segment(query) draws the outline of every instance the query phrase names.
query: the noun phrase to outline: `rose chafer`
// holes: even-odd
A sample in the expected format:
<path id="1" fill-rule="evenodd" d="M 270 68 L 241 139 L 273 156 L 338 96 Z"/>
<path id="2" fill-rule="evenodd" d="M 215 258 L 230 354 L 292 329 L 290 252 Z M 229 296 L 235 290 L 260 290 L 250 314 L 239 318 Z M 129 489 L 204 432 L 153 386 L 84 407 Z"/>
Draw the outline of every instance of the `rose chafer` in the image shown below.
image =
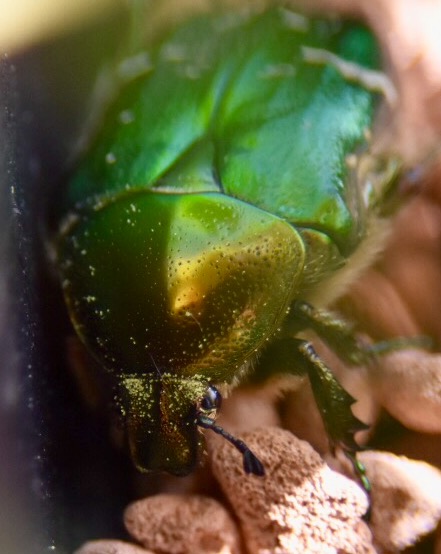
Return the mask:
<path id="1" fill-rule="evenodd" d="M 361 79 L 349 78 L 332 60 L 348 60 L 367 73 L 379 63 L 375 41 L 366 29 L 358 25 L 295 17 L 286 10 L 275 9 L 252 15 L 218 13 L 196 17 L 181 24 L 151 48 L 152 70 L 133 79 L 120 93 L 96 138 L 70 180 L 62 203 L 57 249 L 58 265 L 68 310 L 78 336 L 101 365 L 114 377 L 117 404 L 123 413 L 132 457 L 139 470 L 162 470 L 182 476 L 195 468 L 203 449 L 203 437 L 198 428 L 210 428 L 226 437 L 243 453 L 245 472 L 262 475 L 265 469 L 246 445 L 216 425 L 213 419 L 222 399 L 216 386 L 230 385 L 282 371 L 296 375 L 308 375 L 332 445 L 342 447 L 363 477 L 355 458 L 354 433 L 365 426 L 351 414 L 352 397 L 341 387 L 309 343 L 296 337 L 300 331 L 311 327 L 348 361 L 359 361 L 367 356 L 344 326 L 307 304 L 345 267 L 375 224 L 377 199 L 381 198 L 383 181 L 365 168 L 374 166 L 366 147 L 376 96 Z M 305 58 L 305 47 L 333 53 L 321 63 L 312 63 Z"/>

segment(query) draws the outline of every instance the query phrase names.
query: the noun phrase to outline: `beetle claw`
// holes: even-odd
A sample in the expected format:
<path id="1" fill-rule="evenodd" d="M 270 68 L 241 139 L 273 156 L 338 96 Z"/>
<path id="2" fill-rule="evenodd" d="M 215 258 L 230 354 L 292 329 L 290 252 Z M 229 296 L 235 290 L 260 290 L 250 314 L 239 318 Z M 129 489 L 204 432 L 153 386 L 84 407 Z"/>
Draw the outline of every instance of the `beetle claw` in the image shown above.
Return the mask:
<path id="1" fill-rule="evenodd" d="M 367 475 L 365 465 L 360 461 L 356 457 L 354 452 L 349 452 L 345 451 L 344 453 L 352 465 L 355 473 L 362 487 L 366 493 L 368 497 L 369 501 L 369 506 L 367 511 L 363 518 L 365 521 L 369 522 L 371 517 L 371 483 Z"/>

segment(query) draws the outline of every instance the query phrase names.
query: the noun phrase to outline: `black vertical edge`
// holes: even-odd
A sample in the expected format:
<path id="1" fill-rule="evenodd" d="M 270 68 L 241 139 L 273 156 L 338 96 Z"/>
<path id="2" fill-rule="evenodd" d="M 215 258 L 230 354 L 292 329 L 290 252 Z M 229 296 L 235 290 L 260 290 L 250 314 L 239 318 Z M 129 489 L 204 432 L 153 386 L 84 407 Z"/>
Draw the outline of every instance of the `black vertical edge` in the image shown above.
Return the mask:
<path id="1" fill-rule="evenodd" d="M 0 511 L 4 513 L 0 518 L 0 551 L 11 554 L 50 552 L 53 546 L 47 521 L 50 494 L 44 476 L 44 452 L 46 447 L 42 430 L 44 426 L 37 385 L 39 330 L 39 322 L 33 305 L 32 286 L 34 269 L 33 242 L 29 216 L 30 208 L 25 196 L 23 183 L 27 168 L 23 161 L 19 141 L 19 123 L 17 116 L 18 92 L 17 88 L 16 67 L 6 53 L 0 59 L 0 277 L 0 483 Z"/>

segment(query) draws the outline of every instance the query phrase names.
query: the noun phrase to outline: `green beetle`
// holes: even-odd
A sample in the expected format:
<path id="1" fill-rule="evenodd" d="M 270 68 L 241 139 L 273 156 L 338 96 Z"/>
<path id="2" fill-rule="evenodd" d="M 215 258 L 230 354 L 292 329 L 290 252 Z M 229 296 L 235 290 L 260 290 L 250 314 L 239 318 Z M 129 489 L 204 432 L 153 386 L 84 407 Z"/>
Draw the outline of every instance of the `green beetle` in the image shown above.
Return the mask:
<path id="1" fill-rule="evenodd" d="M 209 428 L 229 439 L 243 454 L 245 472 L 263 476 L 264 466 L 246 446 L 214 423 L 221 396 L 215 385 L 233 386 L 248 379 L 262 379 L 280 368 L 295 375 L 308 375 L 332 445 L 343 447 L 363 479 L 363 469 L 356 463 L 354 433 L 365 426 L 352 415 L 350 397 L 315 353 L 311 344 L 295 336 L 308 326 L 323 336 L 345 360 L 358 361 L 366 355 L 345 327 L 314 310 L 307 302 L 359 247 L 375 219 L 375 207 L 388 181 L 366 169 L 372 159 L 367 151 L 368 133 L 372 123 L 375 95 L 358 77 L 349 78 L 341 68 L 349 62 L 369 73 L 378 63 L 377 47 L 371 34 L 360 25 L 302 18 L 284 9 L 272 9 L 257 13 L 219 13 L 200 15 L 180 24 L 151 48 L 152 70 L 129 81 L 110 110 L 96 138 L 71 177 L 62 202 L 56 247 L 58 268 L 68 310 L 78 336 L 98 362 L 114 377 L 116 402 L 123 415 L 133 461 L 140 471 L 160 470 L 183 476 L 199 462 L 204 445 L 200 428 Z M 326 54 L 319 64 L 306 59 L 305 50 Z"/>

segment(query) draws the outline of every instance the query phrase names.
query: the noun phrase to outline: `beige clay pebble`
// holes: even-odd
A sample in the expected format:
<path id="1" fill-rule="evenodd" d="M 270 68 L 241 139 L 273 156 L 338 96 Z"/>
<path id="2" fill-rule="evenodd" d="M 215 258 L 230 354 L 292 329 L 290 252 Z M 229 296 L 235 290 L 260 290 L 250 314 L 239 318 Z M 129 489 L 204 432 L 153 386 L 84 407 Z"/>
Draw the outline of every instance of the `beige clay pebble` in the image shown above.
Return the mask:
<path id="1" fill-rule="evenodd" d="M 412 460 L 385 452 L 367 451 L 359 454 L 359 459 L 365 464 L 368 476 L 372 485 L 372 510 L 371 527 L 375 542 L 381 552 L 391 553 L 400 551 L 416 543 L 420 538 L 436 529 L 437 525 L 441 518 L 441 471 L 424 462 Z"/>
<path id="2" fill-rule="evenodd" d="M 240 554 L 240 537 L 233 519 L 227 510 L 218 502 L 211 498 L 195 495 L 160 494 L 133 503 L 125 511 L 124 519 L 127 530 L 132 536 L 146 548 L 166 554 Z"/>
<path id="3" fill-rule="evenodd" d="M 398 351 L 381 359 L 378 366 L 374 365 L 371 369 L 372 389 L 376 396 L 377 401 L 394 417 L 407 427 L 417 431 L 429 433 L 441 433 L 441 355 L 432 354 L 418 350 L 407 350 L 405 351 Z"/>
<path id="4" fill-rule="evenodd" d="M 240 436 L 265 465 L 266 477 L 248 476 L 244 475 L 241 455 L 226 442 L 213 445 L 212 460 L 213 470 L 232 506 L 240 522 L 248 551 L 254 554 L 284 554 L 304 552 L 322 554 L 355 554 L 374 553 L 371 541 L 371 533 L 361 518 L 368 508 L 367 496 L 354 482 L 331 470 L 309 444 L 294 437 L 290 432 L 277 428 L 263 428 Z"/>
<path id="5" fill-rule="evenodd" d="M 75 552 L 74 554 L 154 554 L 153 552 L 145 550 L 145 549 L 139 546 L 118 540 L 97 540 L 88 542 Z"/>

